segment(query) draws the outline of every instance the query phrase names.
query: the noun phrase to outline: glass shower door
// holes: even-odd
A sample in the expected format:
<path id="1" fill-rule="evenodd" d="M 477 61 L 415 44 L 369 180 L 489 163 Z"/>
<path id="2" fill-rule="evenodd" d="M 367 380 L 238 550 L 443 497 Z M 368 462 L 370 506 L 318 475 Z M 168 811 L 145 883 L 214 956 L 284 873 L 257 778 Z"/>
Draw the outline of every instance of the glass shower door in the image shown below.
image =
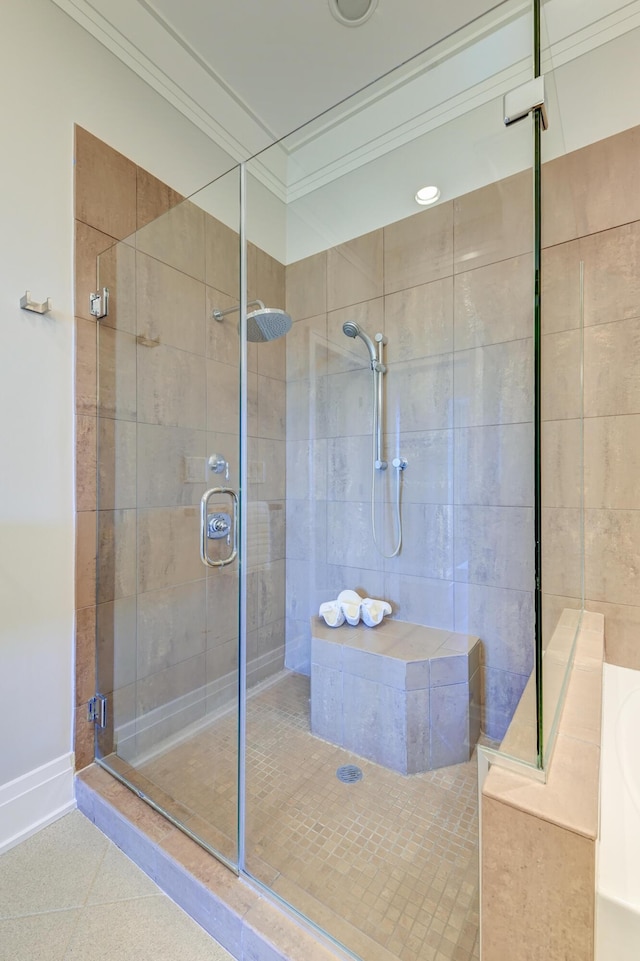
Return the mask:
<path id="1" fill-rule="evenodd" d="M 204 199 L 180 203 L 99 257 L 98 284 L 109 291 L 109 314 L 98 322 L 98 380 L 97 678 L 99 693 L 107 699 L 107 725 L 97 729 L 96 758 L 107 768 L 233 867 L 237 864 L 238 670 L 238 579 L 237 538 L 239 347 L 237 320 L 231 315 L 217 321 L 212 314 L 237 305 L 239 297 L 238 175 L 236 169 L 218 181 L 217 192 L 228 200 L 223 218 L 205 210 Z"/>

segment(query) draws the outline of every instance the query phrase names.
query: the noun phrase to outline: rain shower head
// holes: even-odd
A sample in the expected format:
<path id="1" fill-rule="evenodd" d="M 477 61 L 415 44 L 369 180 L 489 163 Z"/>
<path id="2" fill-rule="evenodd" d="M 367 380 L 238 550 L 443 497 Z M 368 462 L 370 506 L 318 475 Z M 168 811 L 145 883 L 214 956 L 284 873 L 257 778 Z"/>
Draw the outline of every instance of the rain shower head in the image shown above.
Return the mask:
<path id="1" fill-rule="evenodd" d="M 272 341 L 286 334 L 292 327 L 292 318 L 283 309 L 266 307 L 260 300 L 252 301 L 248 306 L 258 305 L 258 309 L 247 314 L 247 341 L 258 343 Z M 237 306 L 223 310 L 213 309 L 212 317 L 221 323 L 225 315 L 241 309 Z"/>
<path id="2" fill-rule="evenodd" d="M 366 345 L 369 352 L 372 365 L 377 362 L 376 348 L 368 334 L 362 330 L 358 324 L 352 321 L 346 321 L 343 326 L 343 333 L 347 336 L 355 339 L 357 337 L 361 338 Z"/>

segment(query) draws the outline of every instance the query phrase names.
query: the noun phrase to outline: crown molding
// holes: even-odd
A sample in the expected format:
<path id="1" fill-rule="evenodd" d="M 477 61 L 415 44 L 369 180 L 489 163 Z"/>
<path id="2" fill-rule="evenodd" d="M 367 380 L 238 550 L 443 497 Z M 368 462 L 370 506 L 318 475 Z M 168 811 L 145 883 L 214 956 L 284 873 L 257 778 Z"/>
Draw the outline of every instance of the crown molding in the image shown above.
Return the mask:
<path id="1" fill-rule="evenodd" d="M 528 0 L 463 29 L 303 127 L 278 144 L 277 138 L 171 25 L 160 16 L 148 0 L 52 0 L 63 10 L 239 163 L 252 157 L 250 173 L 284 203 L 292 202 L 477 107 L 496 99 L 531 75 L 531 59 L 525 44 L 530 7 Z M 543 9 L 544 27 L 552 34 L 542 54 L 543 72 L 556 69 L 640 25 L 640 0 L 633 0 L 601 17 L 602 0 L 583 0 L 580 9 L 581 23 L 577 29 L 562 7 L 548 2 Z M 554 31 L 565 35 L 553 39 Z"/>
<path id="2" fill-rule="evenodd" d="M 203 60 L 156 15 L 152 14 L 148 4 L 121 0 L 52 0 L 55 4 L 116 56 L 230 155 L 233 160 L 240 162 L 262 150 L 276 139 L 271 131 L 261 123 Z"/>

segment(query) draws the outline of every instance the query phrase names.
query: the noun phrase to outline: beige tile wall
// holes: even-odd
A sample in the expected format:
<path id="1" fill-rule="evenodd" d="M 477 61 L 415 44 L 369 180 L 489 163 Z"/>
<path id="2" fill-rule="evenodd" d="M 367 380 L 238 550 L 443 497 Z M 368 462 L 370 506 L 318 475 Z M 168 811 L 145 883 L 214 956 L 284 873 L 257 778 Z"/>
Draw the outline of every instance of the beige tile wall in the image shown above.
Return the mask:
<path id="1" fill-rule="evenodd" d="M 580 260 L 584 262 L 584 415 L 585 591 L 587 609 L 605 614 L 606 659 L 612 663 L 640 668 L 640 488 L 637 482 L 640 444 L 640 184 L 637 173 L 640 156 L 640 128 L 636 127 L 544 165 L 543 193 L 549 185 L 556 200 L 554 209 L 548 203 L 543 272 L 544 335 L 546 422 L 544 427 L 546 564 L 543 570 L 549 604 L 554 605 L 553 595 L 580 596 L 579 492 L 580 478 L 580 392 L 578 355 L 580 348 Z"/>
<path id="2" fill-rule="evenodd" d="M 528 209 L 528 177 L 522 174 L 295 264 L 286 269 L 286 304 L 296 323 L 286 340 L 250 348 L 250 494 L 263 536 L 255 539 L 250 642 L 258 678 L 278 664 L 281 653 L 285 593 L 284 518 L 287 522 L 287 663 L 304 670 L 308 660 L 307 619 L 319 603 L 346 585 L 392 599 L 399 617 L 477 632 L 485 639 L 486 730 L 501 731 L 530 669 L 530 511 L 530 224 L 516 212 Z M 212 448 L 235 446 L 233 400 L 237 342 L 234 325 L 206 322 L 213 306 L 231 306 L 237 297 L 236 236 L 229 229 L 181 200 L 173 191 L 83 130 L 76 131 L 76 337 L 78 701 L 76 754 L 79 768 L 92 759 L 91 728 L 84 720 L 86 693 L 95 687 L 91 626 L 96 617 L 95 559 L 98 537 L 118 563 L 100 597 L 102 624 L 116 624 L 114 643 L 122 645 L 130 609 L 133 492 L 148 512 L 162 506 L 169 531 L 193 526 L 194 486 L 167 468 L 166 450 L 179 450 L 181 458 L 201 457 Z M 637 276 L 640 241 L 640 191 L 635 174 L 640 138 L 637 128 L 544 165 L 544 385 L 545 597 L 550 622 L 562 606 L 579 602 L 579 307 L 578 264 L 585 261 L 585 407 L 586 587 L 588 608 L 606 613 L 607 659 L 636 668 L 640 662 L 636 451 L 639 429 Z M 403 557 L 384 563 L 374 555 L 369 532 L 369 377 L 364 346 L 344 338 L 340 326 L 350 318 L 389 337 L 387 391 L 389 456 L 399 452 L 411 461 L 404 482 L 406 547 Z M 96 324 L 88 311 L 88 292 L 96 287 L 95 256 L 170 209 L 174 211 L 140 235 L 139 252 L 122 245 L 102 263 L 115 295 L 101 350 L 101 450 L 114 452 L 100 464 L 100 497 L 107 513 L 99 525 L 96 513 Z M 209 643 L 203 647 L 209 679 L 232 664 L 233 572 L 214 584 L 208 579 Z M 250 295 L 281 306 L 285 297 L 284 268 L 249 244 Z M 189 390 L 172 395 L 161 383 L 162 370 L 177 365 L 185 372 Z M 139 361 L 146 390 L 131 392 L 131 377 Z M 125 674 L 118 679 L 131 711 L 136 700 Z M 220 387 L 232 406 L 222 409 L 212 398 Z M 588 187 L 604 173 L 604 186 L 594 195 Z M 138 332 L 161 347 L 136 345 Z M 136 425 L 139 401 L 148 423 Z M 170 237 L 180 241 L 158 260 Z M 429 531 L 428 556 L 418 532 Z M 180 583 L 193 584 L 190 571 L 179 574 Z M 201 413 L 202 389 L 212 401 Z M 153 566 L 142 565 L 153 586 Z M 161 282 L 167 297 L 155 296 Z"/>
<path id="3" fill-rule="evenodd" d="M 308 616 L 345 586 L 388 598 L 400 618 L 478 633 L 484 641 L 485 730 L 498 738 L 504 731 L 532 665 L 532 332 L 531 177 L 525 172 L 287 267 L 287 305 L 296 323 L 287 340 L 287 514 L 287 656 L 290 666 L 308 670 Z M 639 127 L 546 164 L 543 169 L 543 633 L 546 644 L 563 608 L 581 605 L 581 359 L 579 263 L 585 261 L 584 383 L 586 582 L 587 607 L 607 615 L 607 659 L 637 667 L 640 663 L 640 532 L 636 453 L 640 434 L 640 312 L 638 308 L 640 243 Z M 386 562 L 375 553 L 370 530 L 370 377 L 364 345 L 347 339 L 340 328 L 349 319 L 388 336 L 386 390 L 389 457 L 401 452 L 410 462 L 404 478 L 405 545 L 399 558 Z M 380 519 L 391 544 L 390 522 Z"/>
<path id="4" fill-rule="evenodd" d="M 287 484 L 287 664 L 308 670 L 308 615 L 345 587 L 390 600 L 397 617 L 431 626 L 479 633 L 485 645 L 485 730 L 500 738 L 532 668 L 531 469 L 531 333 L 530 177 L 523 174 L 391 225 L 287 268 L 287 303 L 296 323 L 287 341 Z M 371 533 L 371 377 L 365 345 L 344 336 L 341 325 L 351 318 L 373 336 L 378 330 L 386 334 L 386 447 L 388 460 L 401 453 L 410 463 L 403 479 L 403 549 L 396 559 L 384 559 L 376 552 Z M 392 510 L 376 515 L 387 554 L 393 547 Z M 387 502 L 393 497 L 391 471 L 376 482 Z"/>
<path id="5" fill-rule="evenodd" d="M 239 291 L 238 235 L 79 127 L 76 132 L 77 486 L 77 613 L 76 762 L 79 769 L 93 759 L 93 727 L 86 719 L 86 701 L 97 689 L 110 696 L 112 724 L 121 725 L 178 698 L 189 696 L 174 722 L 166 720 L 135 743 L 138 750 L 149 749 L 156 739 L 220 706 L 221 680 L 237 670 L 237 567 L 205 573 L 198 556 L 199 500 L 205 486 L 223 483 L 218 475 L 206 477 L 205 460 L 211 451 L 223 452 L 230 461 L 229 486 L 238 487 L 238 321 L 232 314 L 221 325 L 211 318 L 212 308 L 236 305 Z M 257 538 L 250 542 L 250 684 L 281 668 L 284 656 L 284 344 L 250 346 L 249 357 L 255 407 L 250 440 L 250 506 Z M 284 303 L 284 268 L 252 244 L 248 255 L 250 295 L 282 307 Z M 111 247 L 100 259 L 100 286 L 110 287 L 110 316 L 100 323 L 100 350 L 96 350 L 97 327 L 88 310 L 89 292 L 96 289 L 96 256 Z M 112 749 L 109 732 L 100 743 L 103 752 Z M 226 545 L 211 544 L 212 551 L 226 552 Z M 96 635 L 100 670 L 96 678 Z M 225 497 L 217 508 L 229 510 Z"/>

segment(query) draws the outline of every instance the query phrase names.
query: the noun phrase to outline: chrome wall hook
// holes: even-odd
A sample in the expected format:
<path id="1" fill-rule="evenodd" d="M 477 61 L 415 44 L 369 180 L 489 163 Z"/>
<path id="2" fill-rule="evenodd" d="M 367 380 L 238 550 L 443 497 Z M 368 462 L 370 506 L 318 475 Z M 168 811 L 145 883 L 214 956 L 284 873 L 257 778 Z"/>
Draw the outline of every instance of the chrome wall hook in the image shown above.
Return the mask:
<path id="1" fill-rule="evenodd" d="M 45 302 L 41 303 L 37 303 L 31 300 L 31 293 L 28 289 L 20 300 L 20 308 L 41 314 L 45 314 L 52 310 L 53 306 L 51 298 L 47 298 Z"/>

